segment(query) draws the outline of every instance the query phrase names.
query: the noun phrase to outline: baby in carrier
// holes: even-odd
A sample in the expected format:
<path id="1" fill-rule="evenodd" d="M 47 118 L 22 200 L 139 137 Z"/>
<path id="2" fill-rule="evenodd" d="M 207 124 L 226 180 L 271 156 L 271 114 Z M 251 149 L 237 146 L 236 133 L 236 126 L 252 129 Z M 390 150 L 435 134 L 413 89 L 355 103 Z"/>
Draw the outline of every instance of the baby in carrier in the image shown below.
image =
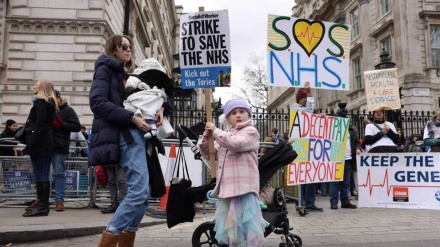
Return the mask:
<path id="1" fill-rule="evenodd" d="M 149 139 L 154 136 L 158 136 L 160 139 L 165 138 L 175 132 L 166 118 L 163 119 L 163 124 L 158 131 L 155 121 L 156 114 L 162 106 L 167 111 L 172 111 L 172 105 L 170 100 L 174 92 L 174 87 L 172 81 L 165 72 L 165 70 L 155 58 L 149 58 L 142 61 L 140 65 L 127 80 L 125 85 L 126 91 L 133 92 L 123 103 L 125 109 L 132 111 L 138 116 L 144 118 L 151 128 L 144 136 L 145 139 Z"/>

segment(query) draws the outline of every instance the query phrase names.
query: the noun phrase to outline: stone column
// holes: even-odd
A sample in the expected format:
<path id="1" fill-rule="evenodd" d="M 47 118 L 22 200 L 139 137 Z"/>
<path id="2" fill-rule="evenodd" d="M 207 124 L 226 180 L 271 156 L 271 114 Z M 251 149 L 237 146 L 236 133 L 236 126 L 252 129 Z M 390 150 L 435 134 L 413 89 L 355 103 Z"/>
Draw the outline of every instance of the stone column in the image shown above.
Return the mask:
<path id="1" fill-rule="evenodd" d="M 374 60 L 372 56 L 373 54 L 373 45 L 374 41 L 370 38 L 371 30 L 371 19 L 370 0 L 362 0 L 360 5 L 359 18 L 359 28 L 362 45 L 362 65 L 363 70 L 372 70 L 374 67 Z M 366 25 L 362 25 L 363 22 Z"/>

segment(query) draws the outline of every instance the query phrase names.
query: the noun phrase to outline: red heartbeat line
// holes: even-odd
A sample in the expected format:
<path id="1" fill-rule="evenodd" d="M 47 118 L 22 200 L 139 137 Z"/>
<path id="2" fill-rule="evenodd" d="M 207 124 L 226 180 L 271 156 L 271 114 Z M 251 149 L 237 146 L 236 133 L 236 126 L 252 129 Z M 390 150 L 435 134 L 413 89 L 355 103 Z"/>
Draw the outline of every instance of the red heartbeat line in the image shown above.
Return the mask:
<path id="1" fill-rule="evenodd" d="M 387 186 L 387 194 L 389 197 L 391 189 L 391 188 L 396 187 L 404 187 L 423 188 L 436 188 L 440 187 L 440 186 L 422 186 L 416 185 L 418 186 L 399 185 L 389 185 L 388 176 L 388 169 L 385 170 L 384 179 L 383 178 L 383 183 L 379 184 L 372 184 L 371 182 L 370 169 L 368 169 L 367 178 L 365 184 L 360 184 L 357 186 L 362 187 L 369 187 L 370 197 L 372 194 L 374 186 L 375 187 L 379 187 L 383 188 L 383 187 Z"/>
<path id="2" fill-rule="evenodd" d="M 319 39 L 322 37 L 316 36 L 314 35 L 314 31 L 310 37 L 309 34 L 309 27 L 307 27 L 305 31 L 300 33 L 297 37 L 307 37 L 307 39 L 309 43 L 310 44 L 315 37 L 315 39 Z"/>

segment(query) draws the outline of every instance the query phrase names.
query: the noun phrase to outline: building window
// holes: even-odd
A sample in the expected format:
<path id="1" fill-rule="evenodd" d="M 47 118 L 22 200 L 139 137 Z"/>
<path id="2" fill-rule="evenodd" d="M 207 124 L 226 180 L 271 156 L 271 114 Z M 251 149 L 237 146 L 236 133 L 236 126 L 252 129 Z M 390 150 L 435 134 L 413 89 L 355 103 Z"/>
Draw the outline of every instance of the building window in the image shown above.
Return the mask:
<path id="1" fill-rule="evenodd" d="M 430 29 L 430 40 L 431 48 L 432 66 L 435 67 L 440 67 L 440 26 L 431 26 Z"/>
<path id="2" fill-rule="evenodd" d="M 354 88 L 355 90 L 360 89 L 362 88 L 361 81 L 362 77 L 361 72 L 361 60 L 359 57 L 354 59 L 352 64 L 353 68 L 353 76 Z"/>
<path id="3" fill-rule="evenodd" d="M 390 9 L 389 0 L 379 0 L 379 17 L 382 17 L 383 16 L 390 11 Z"/>
<path id="4" fill-rule="evenodd" d="M 352 39 L 353 39 L 359 36 L 359 16 L 358 9 L 356 9 L 352 12 L 351 13 L 352 31 Z"/>
<path id="5" fill-rule="evenodd" d="M 381 53 L 383 49 L 384 50 L 390 55 L 390 59 L 392 56 L 392 43 L 391 36 L 387 36 L 387 37 L 380 41 Z"/>

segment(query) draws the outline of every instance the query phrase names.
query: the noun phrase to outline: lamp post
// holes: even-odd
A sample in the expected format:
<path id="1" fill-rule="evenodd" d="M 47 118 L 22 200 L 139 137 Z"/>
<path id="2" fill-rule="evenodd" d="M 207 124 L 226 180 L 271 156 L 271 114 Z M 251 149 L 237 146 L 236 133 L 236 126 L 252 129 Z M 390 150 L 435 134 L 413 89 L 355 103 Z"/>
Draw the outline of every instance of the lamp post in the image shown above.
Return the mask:
<path id="1" fill-rule="evenodd" d="M 383 48 L 380 57 L 380 63 L 374 66 L 376 71 L 377 70 L 386 69 L 395 68 L 396 63 L 391 62 L 391 58 L 387 51 Z"/>
<path id="2" fill-rule="evenodd" d="M 132 0 L 125 0 L 125 4 L 124 21 L 124 26 L 123 33 L 124 35 L 128 35 L 129 33 L 129 22 L 130 6 L 130 1 Z"/>
<path id="3" fill-rule="evenodd" d="M 395 63 L 391 61 L 391 58 L 387 51 L 383 48 L 381 53 L 380 56 L 380 63 L 374 66 L 376 71 L 377 70 L 388 69 L 395 68 Z M 402 128 L 402 121 L 399 121 L 401 117 L 401 109 L 397 110 L 387 110 L 386 112 L 387 120 L 394 123 L 398 128 Z M 399 94 L 400 98 L 403 98 L 403 94 L 401 93 L 403 86 L 399 88 Z"/>

